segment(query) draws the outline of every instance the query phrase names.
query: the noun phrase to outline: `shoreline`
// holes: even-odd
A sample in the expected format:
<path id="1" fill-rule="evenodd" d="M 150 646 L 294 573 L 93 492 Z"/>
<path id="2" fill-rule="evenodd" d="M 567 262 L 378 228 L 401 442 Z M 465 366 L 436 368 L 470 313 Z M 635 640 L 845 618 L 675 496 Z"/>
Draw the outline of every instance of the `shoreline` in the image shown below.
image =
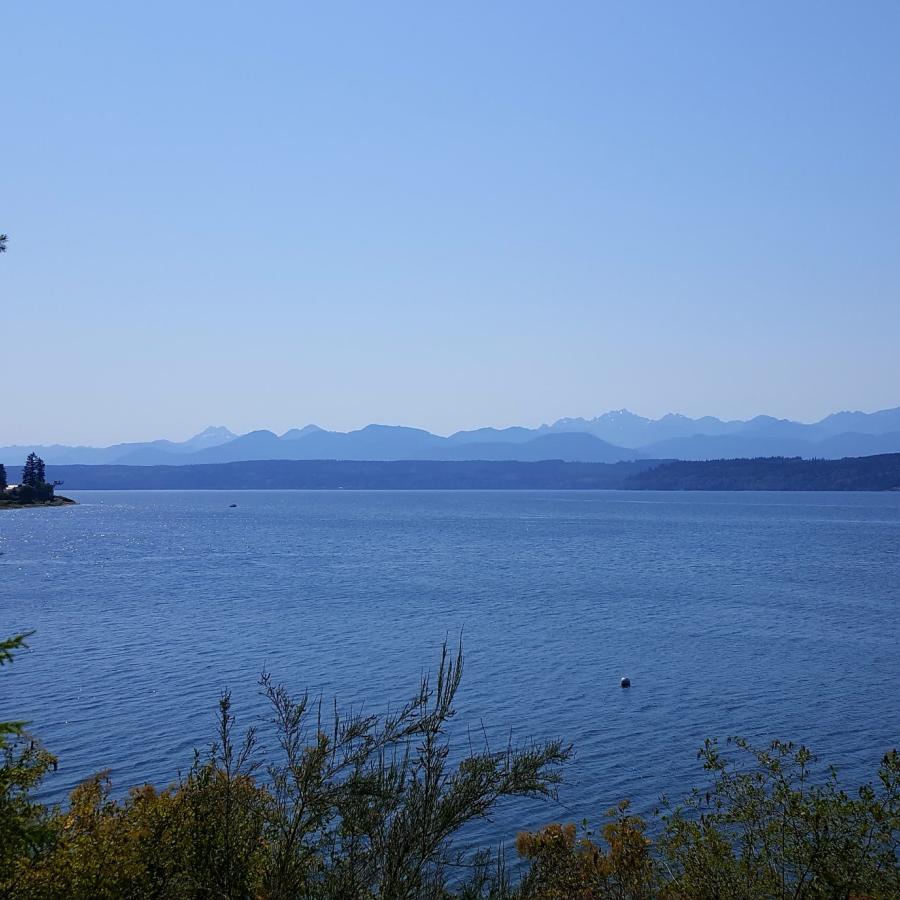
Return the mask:
<path id="1" fill-rule="evenodd" d="M 463 461 L 425 460 L 255 460 L 189 465 L 131 466 L 124 465 L 70 466 L 48 465 L 48 480 L 65 483 L 68 490 L 244 490 L 248 489 L 403 490 L 713 490 L 892 491 L 900 486 L 900 453 L 838 460 L 810 460 L 777 458 L 694 461 L 648 460 L 613 463 L 589 463 L 549 460 L 532 462 L 479 460 Z"/>
<path id="2" fill-rule="evenodd" d="M 77 501 L 67 497 L 61 496 L 55 496 L 54 500 L 30 503 L 4 503 L 0 502 L 0 510 L 7 509 L 27 509 L 47 507 L 60 507 L 74 505 L 78 505 Z"/>

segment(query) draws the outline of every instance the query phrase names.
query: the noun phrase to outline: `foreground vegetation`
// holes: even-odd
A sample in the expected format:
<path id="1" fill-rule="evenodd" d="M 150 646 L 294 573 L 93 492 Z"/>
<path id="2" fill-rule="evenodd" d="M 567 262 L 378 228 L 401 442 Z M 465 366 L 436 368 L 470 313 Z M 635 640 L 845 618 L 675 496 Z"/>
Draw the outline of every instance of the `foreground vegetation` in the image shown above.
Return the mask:
<path id="1" fill-rule="evenodd" d="M 560 742 L 471 753 L 452 765 L 447 729 L 462 671 L 462 656 L 444 648 L 435 679 L 424 678 L 416 695 L 395 712 L 380 717 L 328 712 L 307 694 L 296 697 L 263 676 L 278 738 L 278 757 L 264 760 L 253 729 L 238 739 L 228 694 L 220 698 L 218 736 L 206 754 L 196 754 L 188 773 L 164 791 L 142 785 L 121 802 L 111 799 L 109 777 L 101 772 L 74 789 L 67 809 L 48 808 L 33 800 L 35 790 L 56 760 L 25 734 L 22 723 L 0 722 L 0 896 L 24 898 L 365 898 L 481 898 L 495 900 L 634 898 L 900 898 L 900 760 L 895 750 L 884 757 L 875 782 L 850 795 L 840 789 L 835 772 L 820 773 L 807 749 L 777 742 L 763 751 L 735 741 L 736 760 L 708 742 L 700 754 L 711 783 L 648 824 L 630 813 L 626 802 L 611 812 L 599 834 L 558 823 L 515 839 L 523 871 L 512 880 L 497 849 L 466 854 L 453 843 L 465 823 L 487 816 L 504 796 L 553 797 L 570 750 Z M 10 661 L 25 635 L 0 643 L 0 665 Z"/>

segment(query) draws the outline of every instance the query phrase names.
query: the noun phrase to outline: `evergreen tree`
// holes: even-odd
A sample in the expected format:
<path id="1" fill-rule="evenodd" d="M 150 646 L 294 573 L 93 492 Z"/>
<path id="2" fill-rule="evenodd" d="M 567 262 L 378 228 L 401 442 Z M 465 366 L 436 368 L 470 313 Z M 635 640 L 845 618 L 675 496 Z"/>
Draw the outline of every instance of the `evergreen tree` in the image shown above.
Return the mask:
<path id="1" fill-rule="evenodd" d="M 33 452 L 27 457 L 23 470 L 21 484 L 36 487 L 44 483 L 45 479 L 45 466 L 42 459 Z"/>
<path id="2" fill-rule="evenodd" d="M 8 481 L 6 472 L 4 464 L 0 464 L 0 492 L 6 489 L 8 485 Z"/>
<path id="3" fill-rule="evenodd" d="M 36 459 L 36 454 L 32 452 L 26 459 L 25 465 L 24 465 L 20 481 L 22 485 L 32 485 L 36 478 L 36 467 L 35 463 Z"/>
<path id="4" fill-rule="evenodd" d="M 8 238 L 6 234 L 0 234 L 0 253 L 6 252 Z"/>

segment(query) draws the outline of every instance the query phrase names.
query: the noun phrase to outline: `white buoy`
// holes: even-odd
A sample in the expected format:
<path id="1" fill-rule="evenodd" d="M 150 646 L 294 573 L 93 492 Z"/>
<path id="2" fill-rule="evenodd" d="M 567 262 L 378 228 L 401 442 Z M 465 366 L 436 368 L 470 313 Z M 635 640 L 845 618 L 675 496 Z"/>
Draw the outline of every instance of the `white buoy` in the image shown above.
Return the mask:
<path id="1" fill-rule="evenodd" d="M 621 688 L 629 688 L 631 685 L 630 678 L 626 676 L 621 678 L 620 683 Z"/>

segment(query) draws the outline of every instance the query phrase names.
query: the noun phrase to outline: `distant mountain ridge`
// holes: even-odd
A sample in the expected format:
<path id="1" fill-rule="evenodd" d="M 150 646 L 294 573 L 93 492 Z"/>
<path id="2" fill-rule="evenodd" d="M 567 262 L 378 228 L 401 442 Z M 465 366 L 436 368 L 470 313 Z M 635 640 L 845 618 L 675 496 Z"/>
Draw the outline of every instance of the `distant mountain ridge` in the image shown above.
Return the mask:
<path id="1" fill-rule="evenodd" d="M 17 465 L 31 451 L 37 452 L 46 462 L 59 465 L 68 464 L 94 465 L 111 463 L 126 464 L 148 464 L 141 461 L 143 456 L 153 460 L 159 455 L 169 461 L 181 454 L 189 454 L 232 441 L 239 436 L 222 426 L 210 426 L 186 441 L 177 442 L 161 439 L 147 442 L 121 443 L 102 448 L 84 446 L 50 445 L 41 446 L 19 445 L 0 447 L 0 460 L 8 465 Z"/>
<path id="2" fill-rule="evenodd" d="M 372 424 L 351 432 L 328 431 L 315 425 L 293 428 L 280 435 L 264 429 L 238 435 L 223 426 L 212 426 L 183 442 L 157 440 L 140 443 L 121 443 L 106 448 L 26 445 L 0 447 L 0 460 L 13 469 L 34 449 L 49 465 L 179 465 L 262 460 L 447 460 L 538 461 L 548 459 L 577 462 L 614 462 L 648 459 L 698 460 L 776 456 L 831 459 L 900 452 L 900 407 L 872 412 L 837 412 L 811 424 L 761 415 L 748 420 L 721 420 L 710 415 L 695 419 L 674 413 L 652 420 L 621 408 L 593 418 L 565 418 L 537 427 L 482 428 L 458 432 L 445 437 L 412 427 Z"/>

